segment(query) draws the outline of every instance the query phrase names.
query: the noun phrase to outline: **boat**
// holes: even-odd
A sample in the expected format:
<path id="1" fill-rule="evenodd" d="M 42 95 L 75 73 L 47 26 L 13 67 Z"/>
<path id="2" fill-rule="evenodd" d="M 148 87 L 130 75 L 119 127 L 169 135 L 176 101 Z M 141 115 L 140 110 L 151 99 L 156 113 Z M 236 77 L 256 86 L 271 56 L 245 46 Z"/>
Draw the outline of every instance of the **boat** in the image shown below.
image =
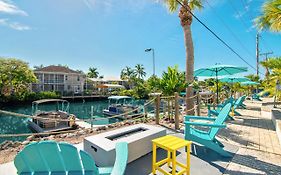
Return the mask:
<path id="1" fill-rule="evenodd" d="M 124 116 L 120 116 L 117 118 L 125 119 L 134 117 L 140 115 L 140 110 L 137 110 L 138 106 L 133 104 L 133 98 L 128 96 L 110 96 L 109 98 L 108 96 L 109 103 L 108 108 L 103 110 L 103 114 L 107 116 L 111 116 L 118 115 L 125 113 L 125 115 Z M 127 113 L 131 111 L 134 111 L 130 113 Z"/>
<path id="2" fill-rule="evenodd" d="M 41 117 L 39 118 L 31 118 L 33 119 L 28 121 L 28 124 L 32 131 L 40 133 L 45 132 L 53 132 L 67 130 L 74 129 L 76 128 L 75 119 L 76 119 L 75 115 L 71 114 L 69 114 L 69 103 L 67 100 L 59 99 L 44 99 L 40 100 L 34 101 L 32 103 L 32 116 L 37 117 Z M 40 107 L 44 105 L 42 104 L 54 104 L 56 105 L 56 109 L 48 111 L 42 110 Z M 60 119 L 68 120 L 70 121 L 59 121 L 59 118 Z M 58 120 L 49 120 L 51 119 L 58 119 Z"/>

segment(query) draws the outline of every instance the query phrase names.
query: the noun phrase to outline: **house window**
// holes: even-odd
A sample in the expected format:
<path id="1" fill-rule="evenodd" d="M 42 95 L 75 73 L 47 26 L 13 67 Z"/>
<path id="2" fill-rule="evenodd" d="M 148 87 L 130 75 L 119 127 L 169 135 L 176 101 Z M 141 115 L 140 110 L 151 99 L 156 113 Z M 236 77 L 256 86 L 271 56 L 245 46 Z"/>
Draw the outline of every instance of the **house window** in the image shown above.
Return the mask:
<path id="1" fill-rule="evenodd" d="M 77 80 L 78 81 L 80 81 L 80 77 L 78 75 Z"/>
<path id="2" fill-rule="evenodd" d="M 66 74 L 65 79 L 66 80 L 68 80 L 68 76 Z"/>
<path id="3" fill-rule="evenodd" d="M 68 90 L 72 89 L 71 88 L 70 84 L 69 86 L 68 84 Z"/>

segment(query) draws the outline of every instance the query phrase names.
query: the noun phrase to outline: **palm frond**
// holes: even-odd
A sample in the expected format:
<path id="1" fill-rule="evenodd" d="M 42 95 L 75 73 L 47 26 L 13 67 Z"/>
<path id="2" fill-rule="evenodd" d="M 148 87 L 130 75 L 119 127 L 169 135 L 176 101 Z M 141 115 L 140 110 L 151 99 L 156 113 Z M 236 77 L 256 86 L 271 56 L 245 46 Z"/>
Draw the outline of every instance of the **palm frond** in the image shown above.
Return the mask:
<path id="1" fill-rule="evenodd" d="M 281 0 L 270 0 L 266 2 L 265 3 L 262 8 L 262 15 L 256 18 L 255 21 L 256 25 L 260 30 L 267 29 L 268 29 L 275 32 L 280 32 L 281 30 Z"/>

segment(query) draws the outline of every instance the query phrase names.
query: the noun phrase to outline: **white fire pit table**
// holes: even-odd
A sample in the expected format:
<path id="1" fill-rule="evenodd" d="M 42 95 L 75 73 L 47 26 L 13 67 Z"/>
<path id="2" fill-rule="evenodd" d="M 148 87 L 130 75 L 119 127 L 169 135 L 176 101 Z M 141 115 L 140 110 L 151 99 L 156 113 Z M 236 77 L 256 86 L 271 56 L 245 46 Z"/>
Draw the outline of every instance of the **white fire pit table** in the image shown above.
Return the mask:
<path id="1" fill-rule="evenodd" d="M 166 135 L 166 129 L 157 126 L 141 124 L 134 125 L 125 127 L 111 131 L 88 137 L 84 138 L 84 150 L 89 153 L 94 157 L 95 163 L 99 166 L 112 166 L 115 161 L 115 144 L 118 142 L 127 142 L 129 151 L 128 163 L 133 161 L 146 154 L 152 151 L 152 144 L 151 140 L 156 138 L 161 137 Z"/>

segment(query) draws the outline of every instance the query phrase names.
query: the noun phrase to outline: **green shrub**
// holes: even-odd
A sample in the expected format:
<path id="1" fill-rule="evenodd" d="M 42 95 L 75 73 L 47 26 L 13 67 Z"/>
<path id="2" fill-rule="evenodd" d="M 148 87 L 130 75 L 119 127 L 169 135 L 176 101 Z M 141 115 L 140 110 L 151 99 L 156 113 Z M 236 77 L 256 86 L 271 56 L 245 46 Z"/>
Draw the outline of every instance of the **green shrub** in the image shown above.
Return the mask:
<path id="1" fill-rule="evenodd" d="M 60 98 L 61 96 L 55 92 L 47 91 L 35 93 L 35 92 L 26 91 L 26 92 L 21 93 L 17 93 L 7 96 L 0 96 L 0 103 L 15 102 L 24 102 L 33 101 L 41 99 L 56 98 Z"/>

